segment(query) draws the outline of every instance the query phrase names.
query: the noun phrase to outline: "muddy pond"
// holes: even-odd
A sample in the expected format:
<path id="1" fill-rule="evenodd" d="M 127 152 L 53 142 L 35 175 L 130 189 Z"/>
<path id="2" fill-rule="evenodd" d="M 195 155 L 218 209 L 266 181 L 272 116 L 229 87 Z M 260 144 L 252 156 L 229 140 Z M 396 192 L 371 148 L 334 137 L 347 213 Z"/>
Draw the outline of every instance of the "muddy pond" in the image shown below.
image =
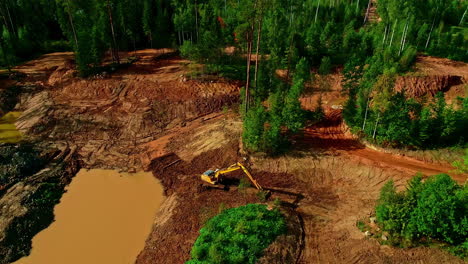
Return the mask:
<path id="1" fill-rule="evenodd" d="M 55 221 L 46 229 L 39 233 L 33 238 L 31 255 L 18 260 L 15 264 L 108 264 L 127 264 L 134 263 L 139 252 L 143 249 L 145 241 L 151 230 L 155 215 L 164 198 L 162 186 L 151 173 L 125 174 L 110 170 L 81 170 L 69 185 L 60 202 L 54 209 Z"/>

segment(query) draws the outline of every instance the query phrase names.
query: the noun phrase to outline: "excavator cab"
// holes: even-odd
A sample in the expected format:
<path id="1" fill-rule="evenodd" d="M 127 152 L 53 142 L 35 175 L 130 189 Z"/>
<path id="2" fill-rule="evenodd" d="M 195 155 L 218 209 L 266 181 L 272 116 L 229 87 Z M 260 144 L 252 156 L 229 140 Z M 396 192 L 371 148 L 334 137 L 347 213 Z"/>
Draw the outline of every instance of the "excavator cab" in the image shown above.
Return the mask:
<path id="1" fill-rule="evenodd" d="M 214 185 L 218 184 L 220 180 L 219 177 L 216 177 L 216 171 L 212 170 L 208 170 L 201 175 L 201 179 L 205 182 L 209 183 L 213 185 Z"/>

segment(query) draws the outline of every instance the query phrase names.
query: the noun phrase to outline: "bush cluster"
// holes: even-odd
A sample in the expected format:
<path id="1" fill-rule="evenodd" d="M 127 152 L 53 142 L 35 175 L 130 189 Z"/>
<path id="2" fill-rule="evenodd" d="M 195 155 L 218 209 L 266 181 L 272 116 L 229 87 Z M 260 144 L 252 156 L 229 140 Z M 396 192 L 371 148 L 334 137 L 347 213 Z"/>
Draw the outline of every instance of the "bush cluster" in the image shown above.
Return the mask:
<path id="1" fill-rule="evenodd" d="M 191 253 L 192 259 L 185 264 L 218 263 L 240 263 L 244 264 L 249 263 L 254 264 L 261 255 L 263 250 L 269 246 L 278 236 L 286 231 L 286 227 L 284 219 L 278 209 L 268 210 L 265 205 L 255 204 L 248 204 L 248 205 L 226 210 L 208 221 L 204 227 L 200 230 L 200 234 L 193 247 Z"/>
<path id="2" fill-rule="evenodd" d="M 388 231 L 392 237 L 391 241 L 402 246 L 409 245 L 423 240 L 434 239 L 445 242 L 456 247 L 466 256 L 468 248 L 468 190 L 467 186 L 460 186 L 449 176 L 445 174 L 441 174 L 430 177 L 423 182 L 422 176 L 418 175 L 411 179 L 408 184 L 406 191 L 397 192 L 395 187 L 393 181 L 386 183 L 382 189 L 376 208 L 376 214 L 377 220 L 384 231 Z"/>
<path id="3" fill-rule="evenodd" d="M 17 146 L 11 145 L 7 145 L 3 146 L 0 146 L 0 185 L 7 185 L 18 181 L 37 172 L 45 165 L 45 161 L 40 157 L 40 153 L 36 150 L 30 146 L 26 145 L 21 145 Z"/>

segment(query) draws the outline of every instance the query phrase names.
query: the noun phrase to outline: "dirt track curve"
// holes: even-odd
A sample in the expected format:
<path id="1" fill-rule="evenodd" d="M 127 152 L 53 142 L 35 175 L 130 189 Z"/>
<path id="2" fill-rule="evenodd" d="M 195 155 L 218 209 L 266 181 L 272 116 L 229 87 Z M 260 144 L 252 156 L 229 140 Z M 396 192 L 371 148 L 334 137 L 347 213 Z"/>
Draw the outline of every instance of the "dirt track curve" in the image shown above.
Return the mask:
<path id="1" fill-rule="evenodd" d="M 467 179 L 467 175 L 453 173 L 454 168 L 449 164 L 437 164 L 425 162 L 411 158 L 383 152 L 369 148 L 362 144 L 349 133 L 347 128 L 342 119 L 340 110 L 336 110 L 330 112 L 327 116 L 326 120 L 314 126 L 306 128 L 302 137 L 298 139 L 298 144 L 304 144 L 304 147 L 312 147 L 329 151 L 342 155 L 357 159 L 364 163 L 383 168 L 389 168 L 414 174 L 420 172 L 427 176 L 443 173 L 447 173 L 460 183 L 464 183 Z"/>

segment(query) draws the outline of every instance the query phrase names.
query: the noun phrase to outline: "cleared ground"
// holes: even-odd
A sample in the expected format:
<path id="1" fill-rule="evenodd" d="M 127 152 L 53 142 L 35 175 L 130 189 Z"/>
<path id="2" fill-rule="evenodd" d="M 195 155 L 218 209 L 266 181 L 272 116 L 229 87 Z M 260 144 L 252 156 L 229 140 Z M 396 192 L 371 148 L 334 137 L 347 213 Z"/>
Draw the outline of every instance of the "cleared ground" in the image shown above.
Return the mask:
<path id="1" fill-rule="evenodd" d="M 339 73 L 320 79 L 321 87 L 308 87 L 307 94 L 302 100 L 305 108 L 314 108 L 321 93 L 328 116 L 326 121 L 306 129 L 303 134 L 297 137 L 292 151 L 285 156 L 270 158 L 244 155 L 239 142 L 242 125 L 237 114 L 227 108 L 237 108 L 241 83 L 220 79 L 193 80 L 187 77 L 189 62 L 171 54 L 170 50 L 144 50 L 121 57 L 137 56 L 137 62 L 113 73 L 103 73 L 86 80 L 77 78 L 70 52 L 46 55 L 16 69 L 28 75 L 16 85 L 35 87 L 21 97 L 18 107 L 23 113 L 16 124 L 25 136 L 59 145 L 70 145 L 76 147 L 83 165 L 90 168 L 116 168 L 126 171 L 145 169 L 151 170 L 164 186 L 166 199 L 155 219 L 151 235 L 147 239 L 145 248 L 138 257 L 137 263 L 181 263 L 189 259 L 190 250 L 204 221 L 224 208 L 259 201 L 253 189 L 238 190 L 236 186 L 242 176 L 239 172 L 231 175 L 231 191 L 200 189 L 199 175 L 208 169 L 222 168 L 238 161 L 244 162 L 252 169 L 252 173 L 264 187 L 272 190 L 272 199 L 278 198 L 301 215 L 304 242 L 299 244 L 301 254 L 296 258 L 298 263 L 462 263 L 458 259 L 441 250 L 425 248 L 399 249 L 381 246 L 375 241 L 366 239 L 356 226 L 356 221 L 367 217 L 371 214 L 380 189 L 386 181 L 393 179 L 400 188 L 418 171 L 428 175 L 451 171 L 449 164 L 434 164 L 372 150 L 358 143 L 347 131 L 341 120 L 338 108 L 342 102 Z M 453 175 L 459 183 L 466 181 L 466 175 Z"/>
<path id="2" fill-rule="evenodd" d="M 71 59 L 71 53 L 55 53 L 44 56 L 14 69 L 28 75 L 15 84 L 21 87 L 28 87 L 28 92 L 21 96 L 18 107 L 23 113 L 16 124 L 20 131 L 31 138 L 62 145 L 71 144 L 77 146 L 80 155 L 86 167 L 112 168 L 120 168 L 126 171 L 134 171 L 140 168 L 140 148 L 148 142 L 164 136 L 167 130 L 184 125 L 190 121 L 221 110 L 237 103 L 239 96 L 239 84 L 221 79 L 206 81 L 192 80 L 186 77 L 189 62 L 176 56 L 169 50 L 142 50 L 135 53 L 122 54 L 123 59 L 136 55 L 137 61 L 130 65 L 111 73 L 105 72 L 87 79 L 78 79 L 74 63 Z"/>
<path id="3" fill-rule="evenodd" d="M 342 149 L 344 144 L 332 145 L 341 149 L 337 150 L 330 145 L 319 148 L 300 143 L 296 144 L 303 147 L 296 149 L 288 155 L 275 158 L 253 157 L 244 162 L 250 165 L 252 173 L 263 187 L 272 191 L 272 199 L 279 198 L 284 201 L 284 205 L 295 209 L 301 216 L 305 242 L 301 245 L 302 251 L 296 263 L 411 263 L 420 261 L 422 263 L 463 263 L 462 261 L 440 250 L 424 248 L 409 249 L 399 249 L 382 246 L 376 241 L 367 239 L 356 227 L 356 222 L 371 215 L 381 187 L 387 180 L 394 180 L 398 188 L 403 188 L 405 184 L 423 165 L 418 168 L 407 166 L 412 163 L 402 159 L 403 165 L 393 167 L 362 157 L 355 158 L 354 150 Z M 222 168 L 244 158 L 239 148 L 240 122 L 227 116 L 222 116 L 200 123 L 197 127 L 157 142 L 153 146 L 159 149 L 160 158 L 154 158 L 150 166 L 156 177 L 160 179 L 165 188 L 168 198 L 148 240 L 144 251 L 140 254 L 137 263 L 181 263 L 189 258 L 190 249 L 204 220 L 218 212 L 221 204 L 226 207 L 238 206 L 248 202 L 259 202 L 252 188 L 249 192 L 241 193 L 236 187 L 242 173 L 234 173 L 229 177 L 233 185 L 229 191 L 215 190 L 199 191 L 199 175 L 209 168 Z M 309 136 L 308 141 L 319 142 L 326 139 L 319 137 Z M 459 180 L 466 179 L 466 175 L 459 175 Z M 189 154 L 185 142 L 190 142 Z M 387 158 L 397 158 L 387 154 L 382 154 Z M 284 246 L 289 250 L 293 250 L 289 244 Z M 449 172 L 440 168 L 437 172 Z"/>

